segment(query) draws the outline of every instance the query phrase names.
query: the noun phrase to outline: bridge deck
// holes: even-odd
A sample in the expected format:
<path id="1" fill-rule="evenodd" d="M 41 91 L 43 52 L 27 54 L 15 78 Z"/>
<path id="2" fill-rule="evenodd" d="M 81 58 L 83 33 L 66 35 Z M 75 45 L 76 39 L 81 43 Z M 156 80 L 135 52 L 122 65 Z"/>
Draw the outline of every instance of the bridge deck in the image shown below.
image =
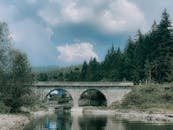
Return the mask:
<path id="1" fill-rule="evenodd" d="M 49 87 L 55 86 L 70 87 L 88 87 L 92 86 L 97 87 L 122 87 L 120 86 L 125 87 L 130 87 L 134 86 L 133 82 L 37 82 L 32 85 L 40 87 L 42 86 Z"/>

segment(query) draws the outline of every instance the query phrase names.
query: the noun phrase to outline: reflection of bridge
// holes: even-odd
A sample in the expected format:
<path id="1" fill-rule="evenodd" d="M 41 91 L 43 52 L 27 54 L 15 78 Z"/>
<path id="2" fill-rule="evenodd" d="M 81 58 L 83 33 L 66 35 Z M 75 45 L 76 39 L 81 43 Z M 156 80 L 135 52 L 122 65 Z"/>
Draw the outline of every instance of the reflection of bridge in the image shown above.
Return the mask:
<path id="1" fill-rule="evenodd" d="M 73 102 L 73 107 L 78 107 L 78 102 L 80 98 L 81 95 L 88 90 L 93 89 L 100 91 L 105 97 L 107 101 L 107 106 L 111 105 L 112 102 L 118 101 L 122 99 L 127 93 L 131 91 L 131 87 L 135 86 L 130 82 L 36 82 L 38 83 L 34 83 L 33 86 L 34 89 L 37 94 L 41 95 L 41 99 L 44 100 L 49 92 L 53 90 L 59 89 L 63 89 L 67 91 L 72 96 Z"/>

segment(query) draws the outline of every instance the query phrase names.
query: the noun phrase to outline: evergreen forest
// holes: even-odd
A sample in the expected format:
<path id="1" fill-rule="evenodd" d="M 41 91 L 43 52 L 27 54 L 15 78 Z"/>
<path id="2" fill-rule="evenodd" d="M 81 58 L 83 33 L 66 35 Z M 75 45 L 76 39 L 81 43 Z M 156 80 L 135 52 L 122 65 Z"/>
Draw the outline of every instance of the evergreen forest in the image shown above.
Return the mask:
<path id="1" fill-rule="evenodd" d="M 39 72 L 35 73 L 35 79 L 38 81 L 118 81 L 132 81 L 137 84 L 143 82 L 149 82 L 160 83 L 169 82 L 173 81 L 173 29 L 171 21 L 166 9 L 165 9 L 162 14 L 160 22 L 158 24 L 155 20 L 151 28 L 147 33 L 143 33 L 139 30 L 134 38 L 130 37 L 127 42 L 126 46 L 123 51 L 119 48 L 115 48 L 112 44 L 112 46 L 107 52 L 106 56 L 102 62 L 98 62 L 96 58 L 91 58 L 89 62 L 84 61 L 83 65 L 68 67 L 51 71 Z"/>

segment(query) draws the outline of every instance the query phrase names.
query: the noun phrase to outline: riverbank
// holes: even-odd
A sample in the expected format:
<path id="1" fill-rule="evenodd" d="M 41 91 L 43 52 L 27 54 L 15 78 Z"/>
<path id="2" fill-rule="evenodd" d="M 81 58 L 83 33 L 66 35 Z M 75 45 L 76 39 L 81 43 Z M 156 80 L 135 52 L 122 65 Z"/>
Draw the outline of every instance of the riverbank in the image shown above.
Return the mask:
<path id="1" fill-rule="evenodd" d="M 46 115 L 54 113 L 54 109 L 50 108 L 47 110 L 38 111 L 34 112 L 30 112 L 29 114 L 0 114 L 0 130 L 23 130 L 23 129 L 25 126 L 26 125 L 33 119 L 45 116 Z"/>
<path id="2" fill-rule="evenodd" d="M 112 110 L 114 109 L 110 109 L 104 108 L 106 109 L 100 108 L 84 108 L 83 110 L 83 114 L 85 115 L 104 116 L 111 116 L 118 120 L 138 121 L 149 123 L 173 123 L 173 111 L 169 111 L 161 110 L 160 111 L 156 110 L 150 111 L 152 110 L 139 110 L 121 109 L 123 110 L 118 109 Z M 54 113 L 54 109 L 49 109 L 47 110 L 38 111 L 34 112 L 30 112 L 30 113 L 26 115 L 22 114 L 13 115 L 9 114 L 0 114 L 0 130 L 23 130 L 23 129 L 31 120 L 48 115 Z M 74 111 L 73 112 L 74 114 Z"/>
<path id="3" fill-rule="evenodd" d="M 170 111 L 164 112 L 166 111 L 154 111 L 156 112 L 152 111 L 144 110 L 143 111 L 139 110 L 131 110 L 125 109 L 127 110 L 123 110 L 115 109 L 117 110 L 105 109 L 84 109 L 83 112 L 85 115 L 105 116 L 113 116 L 118 120 L 123 120 L 134 121 L 138 121 L 150 123 L 173 123 L 173 110 L 172 112 Z"/>
<path id="4" fill-rule="evenodd" d="M 25 115 L 18 115 L 4 114 L 0 114 L 0 130 L 21 130 L 23 129 L 25 125 L 29 123 L 29 118 Z"/>

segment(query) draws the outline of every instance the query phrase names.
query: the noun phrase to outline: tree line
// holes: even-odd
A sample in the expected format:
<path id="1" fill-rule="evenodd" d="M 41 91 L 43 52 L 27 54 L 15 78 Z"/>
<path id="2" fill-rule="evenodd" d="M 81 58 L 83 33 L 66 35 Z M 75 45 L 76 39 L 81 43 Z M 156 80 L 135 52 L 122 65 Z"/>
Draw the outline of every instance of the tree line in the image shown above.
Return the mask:
<path id="1" fill-rule="evenodd" d="M 0 22 L 0 113 L 13 112 L 18 112 L 21 106 L 26 106 L 31 104 L 33 100 L 31 100 L 31 90 L 29 86 L 32 84 L 33 80 L 33 76 L 30 65 L 29 63 L 26 55 L 13 47 L 12 43 L 12 39 L 11 39 L 7 24 L 5 23 Z"/>
<path id="2" fill-rule="evenodd" d="M 156 82 L 160 83 L 173 81 L 173 30 L 169 16 L 165 8 L 162 14 L 161 19 L 159 23 L 154 22 L 151 28 L 148 32 L 144 34 L 138 29 L 137 34 L 134 39 L 130 37 L 127 42 L 127 44 L 124 50 L 120 50 L 120 48 L 116 48 L 113 46 L 108 50 L 106 56 L 102 62 L 98 62 L 95 58 L 91 58 L 87 64 L 86 60 L 81 67 L 73 67 L 73 69 L 66 69 L 69 71 L 63 71 L 59 70 L 42 73 L 36 73 L 36 80 L 42 81 L 46 81 L 50 80 L 55 81 L 133 81 L 134 83 L 145 82 Z"/>

